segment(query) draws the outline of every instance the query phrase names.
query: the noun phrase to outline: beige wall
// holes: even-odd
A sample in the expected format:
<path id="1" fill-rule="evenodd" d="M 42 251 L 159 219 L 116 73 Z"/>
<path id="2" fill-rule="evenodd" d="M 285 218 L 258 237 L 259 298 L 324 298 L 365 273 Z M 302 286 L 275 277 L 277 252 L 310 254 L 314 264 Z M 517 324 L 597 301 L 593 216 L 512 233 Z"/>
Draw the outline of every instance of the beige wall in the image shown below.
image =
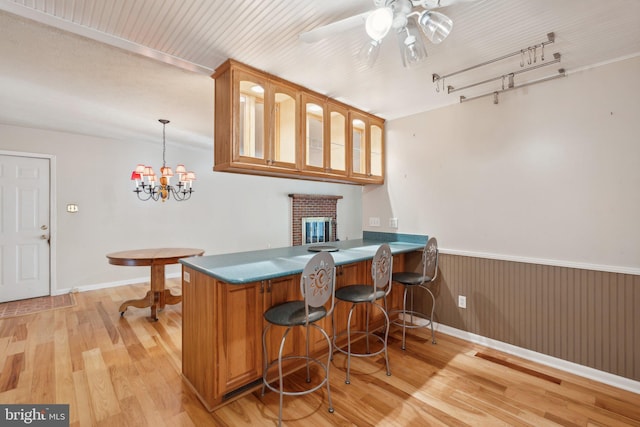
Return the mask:
<path id="1" fill-rule="evenodd" d="M 457 329 L 640 382 L 640 321 L 638 307 L 640 296 L 640 56 L 588 70 L 569 73 L 569 77 L 502 94 L 498 105 L 493 104 L 491 97 L 387 122 L 387 181 L 383 187 L 366 187 L 363 197 L 363 223 L 368 230 L 389 231 L 387 218 L 398 217 L 398 232 L 437 236 L 442 252 L 435 321 Z M 381 217 L 381 228 L 368 227 L 368 217 Z M 467 309 L 457 308 L 457 295 L 467 296 Z M 421 301 L 421 308 L 427 313 L 427 301 Z"/>
<path id="2" fill-rule="evenodd" d="M 213 172 L 213 148 L 196 148 L 168 144 L 166 157 L 170 166 L 182 161 L 197 173 L 194 196 L 187 202 L 141 202 L 135 196 L 130 178 L 131 171 L 139 161 L 159 168 L 162 161 L 161 140 L 154 144 L 139 141 L 110 140 L 75 134 L 4 125 L 0 125 L 0 151 L 27 152 L 53 155 L 56 164 L 54 194 L 57 204 L 53 212 L 52 231 L 55 259 L 54 294 L 74 288 L 106 285 L 149 276 L 147 267 L 122 267 L 109 265 L 105 256 L 108 252 L 138 248 L 178 246 L 203 248 L 210 254 L 289 246 L 291 242 L 291 193 L 327 194 L 344 196 L 338 203 L 338 231 L 340 239 L 361 237 L 361 187 L 356 186 Z M 79 212 L 71 215 L 65 211 L 67 203 L 78 204 Z M 168 266 L 168 274 L 177 274 L 178 266 Z"/>
<path id="3" fill-rule="evenodd" d="M 385 186 L 366 188 L 363 200 L 363 223 L 368 230 L 368 216 L 380 217 L 382 226 L 375 231 L 385 231 L 389 216 L 399 218 L 399 232 L 438 236 L 441 248 L 460 253 L 506 257 L 636 273 L 640 273 L 640 170 L 640 56 L 572 74 L 567 77 L 502 94 L 498 105 L 494 105 L 491 97 L 387 122 L 387 180 Z"/>

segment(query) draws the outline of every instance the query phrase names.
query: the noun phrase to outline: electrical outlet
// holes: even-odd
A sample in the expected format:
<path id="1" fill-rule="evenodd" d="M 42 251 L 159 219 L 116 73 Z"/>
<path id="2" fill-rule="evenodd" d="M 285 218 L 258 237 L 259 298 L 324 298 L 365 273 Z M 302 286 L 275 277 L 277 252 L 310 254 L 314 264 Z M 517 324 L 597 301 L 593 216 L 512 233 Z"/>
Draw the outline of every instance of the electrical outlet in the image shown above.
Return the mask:
<path id="1" fill-rule="evenodd" d="M 389 227 L 392 228 L 398 228 L 398 218 L 389 218 Z"/>
<path id="2" fill-rule="evenodd" d="M 466 301 L 466 296 L 460 295 L 458 297 L 458 307 L 466 309 L 467 308 Z"/>
<path id="3" fill-rule="evenodd" d="M 183 274 L 183 278 L 184 282 L 189 283 L 190 283 L 190 273 L 186 271 Z"/>
<path id="4" fill-rule="evenodd" d="M 380 225 L 380 218 L 378 217 L 369 217 L 369 226 L 379 227 Z"/>

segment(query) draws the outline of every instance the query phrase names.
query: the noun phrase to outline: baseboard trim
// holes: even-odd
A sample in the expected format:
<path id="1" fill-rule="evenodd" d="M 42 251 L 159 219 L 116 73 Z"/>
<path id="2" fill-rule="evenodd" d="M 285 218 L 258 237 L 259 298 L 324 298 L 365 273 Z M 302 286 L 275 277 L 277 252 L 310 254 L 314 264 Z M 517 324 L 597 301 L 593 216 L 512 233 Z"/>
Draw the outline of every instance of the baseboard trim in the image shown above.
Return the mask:
<path id="1" fill-rule="evenodd" d="M 97 284 L 79 286 L 71 288 L 64 288 L 55 290 L 51 295 L 59 295 L 68 293 L 83 292 L 102 289 L 121 286 L 144 283 L 149 281 L 149 275 L 141 277 L 118 281 L 101 283 Z M 181 278 L 181 272 L 166 274 L 166 279 Z"/>
<path id="2" fill-rule="evenodd" d="M 640 394 L 640 382 L 575 363 L 530 350 L 475 334 L 464 331 L 434 322 L 434 326 L 437 331 L 449 335 L 493 349 L 547 366 L 615 387 L 635 393 Z"/>

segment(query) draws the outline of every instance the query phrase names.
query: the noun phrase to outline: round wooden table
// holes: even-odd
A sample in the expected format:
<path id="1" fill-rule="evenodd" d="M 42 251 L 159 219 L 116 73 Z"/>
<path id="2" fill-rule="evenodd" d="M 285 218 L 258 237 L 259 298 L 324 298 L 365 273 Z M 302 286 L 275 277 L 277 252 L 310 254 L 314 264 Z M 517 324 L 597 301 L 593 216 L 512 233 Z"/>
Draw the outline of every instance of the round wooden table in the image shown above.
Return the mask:
<path id="1" fill-rule="evenodd" d="M 139 308 L 151 307 L 151 316 L 152 320 L 157 320 L 157 308 L 163 309 L 166 304 L 176 304 L 182 301 L 182 295 L 173 295 L 169 289 L 165 289 L 165 265 L 178 263 L 179 259 L 194 256 L 199 256 L 203 254 L 205 250 L 193 248 L 155 248 L 151 249 L 146 249 L 130 250 L 111 253 L 106 255 L 110 264 L 125 266 L 151 266 L 150 285 L 150 289 L 144 297 L 140 299 L 126 301 L 122 303 L 119 310 L 122 317 L 128 306 L 133 306 Z"/>

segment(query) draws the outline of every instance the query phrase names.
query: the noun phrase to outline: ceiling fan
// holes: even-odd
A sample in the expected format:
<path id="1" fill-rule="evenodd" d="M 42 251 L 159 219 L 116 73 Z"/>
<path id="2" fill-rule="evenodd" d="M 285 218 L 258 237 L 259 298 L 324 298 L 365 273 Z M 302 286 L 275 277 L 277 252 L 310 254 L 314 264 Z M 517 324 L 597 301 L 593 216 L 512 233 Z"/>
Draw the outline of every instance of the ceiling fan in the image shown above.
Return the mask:
<path id="1" fill-rule="evenodd" d="M 359 57 L 370 68 L 376 61 L 382 40 L 393 30 L 397 35 L 404 66 L 410 68 L 425 60 L 427 56 L 426 50 L 421 36 L 418 32 L 422 31 L 429 41 L 435 44 L 442 42 L 449 34 L 453 26 L 452 20 L 444 14 L 432 10 L 460 2 L 465 2 L 474 0 L 373 0 L 375 9 L 337 21 L 301 34 L 299 38 L 302 42 L 312 43 L 347 30 L 364 25 L 368 38 L 360 50 Z"/>

